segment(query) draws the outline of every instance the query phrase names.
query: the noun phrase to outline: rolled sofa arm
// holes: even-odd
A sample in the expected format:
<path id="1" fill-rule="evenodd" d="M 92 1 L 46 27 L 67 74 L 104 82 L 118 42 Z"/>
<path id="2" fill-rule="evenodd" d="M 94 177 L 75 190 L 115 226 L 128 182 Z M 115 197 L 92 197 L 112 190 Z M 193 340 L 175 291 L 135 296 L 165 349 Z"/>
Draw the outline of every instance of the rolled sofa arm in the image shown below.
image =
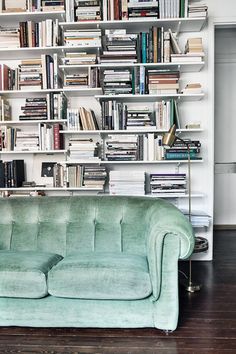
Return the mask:
<path id="1" fill-rule="evenodd" d="M 148 258 L 149 268 L 153 290 L 154 299 L 157 299 L 159 295 L 161 282 L 162 262 L 162 257 L 164 240 L 167 235 L 172 235 L 176 240 L 176 246 L 179 250 L 179 259 L 187 259 L 193 252 L 195 241 L 192 226 L 188 220 L 175 206 L 170 203 L 160 199 L 157 199 L 147 212 L 147 222 L 148 224 L 146 236 L 147 258 Z"/>

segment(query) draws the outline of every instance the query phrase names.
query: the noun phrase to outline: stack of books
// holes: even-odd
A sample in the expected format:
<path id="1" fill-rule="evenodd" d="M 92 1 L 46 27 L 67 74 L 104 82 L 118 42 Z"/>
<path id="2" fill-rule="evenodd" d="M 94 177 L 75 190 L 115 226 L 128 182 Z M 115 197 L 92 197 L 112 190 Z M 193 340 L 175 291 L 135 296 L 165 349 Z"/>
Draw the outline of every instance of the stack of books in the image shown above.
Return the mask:
<path id="1" fill-rule="evenodd" d="M 145 172 L 143 171 L 110 171 L 109 176 L 109 193 L 112 195 L 145 195 Z"/>
<path id="2" fill-rule="evenodd" d="M 0 188 L 11 188 L 22 187 L 23 182 L 25 181 L 24 160 L 14 160 L 10 161 L 0 161 Z"/>
<path id="3" fill-rule="evenodd" d="M 99 77 L 98 68 L 96 67 L 94 68 L 88 68 L 87 71 L 83 72 L 79 72 L 71 74 L 66 74 L 64 78 L 64 87 L 85 88 L 93 88 L 98 87 L 99 81 Z"/>
<path id="4" fill-rule="evenodd" d="M 80 108 L 68 108 L 67 111 L 67 126 L 68 130 L 99 130 L 99 128 L 96 117 L 93 110 L 87 109 L 83 107 L 78 107 Z"/>
<path id="5" fill-rule="evenodd" d="M 105 153 L 105 159 L 109 161 L 133 161 L 138 160 L 138 135 L 133 134 L 133 135 L 129 134 L 123 135 L 121 134 L 117 135 L 113 134 L 115 135 L 108 135 L 106 142 Z"/>
<path id="6" fill-rule="evenodd" d="M 73 52 L 69 52 L 67 53 L 66 53 L 64 58 L 62 58 L 62 61 L 64 65 L 91 65 L 96 64 L 97 58 L 96 54 L 84 52 L 75 53 Z"/>
<path id="7" fill-rule="evenodd" d="M 185 143 L 177 140 L 171 148 L 169 147 L 165 147 L 165 159 L 168 160 L 187 160 L 188 158 L 188 149 L 186 145 L 187 144 L 188 144 L 190 153 L 190 159 L 193 160 L 198 160 L 202 158 L 200 156 L 199 158 L 200 148 L 201 144 L 199 140 L 184 139 Z"/>
<path id="8" fill-rule="evenodd" d="M 128 17 L 129 19 L 152 18 L 159 18 L 159 2 L 157 1 L 143 1 L 135 0 L 131 0 L 127 2 L 128 12 Z"/>
<path id="9" fill-rule="evenodd" d="M 84 29 L 82 30 L 65 30 L 64 33 L 64 42 L 65 46 L 70 47 L 101 47 L 101 30 L 99 29 Z"/>
<path id="10" fill-rule="evenodd" d="M 192 84 L 187 84 L 183 90 L 182 89 L 182 93 L 187 94 L 198 94 L 202 93 L 202 87 L 200 83 L 190 83 Z"/>
<path id="11" fill-rule="evenodd" d="M 45 12 L 52 11 L 64 11 L 64 0 L 42 0 L 41 5 L 41 11 Z M 32 0 L 27 0 L 30 1 L 34 1 Z M 37 7 L 37 4 L 36 5 Z"/>
<path id="12" fill-rule="evenodd" d="M 148 90 L 149 94 L 174 94 L 178 93 L 179 89 L 179 79 L 180 75 L 179 71 L 162 70 L 154 69 L 147 69 L 147 82 Z"/>
<path id="13" fill-rule="evenodd" d="M 46 97 L 38 98 L 34 97 L 26 98 L 24 106 L 21 106 L 22 113 L 19 116 L 19 120 L 61 120 L 66 119 L 67 99 L 64 93 L 51 93 L 46 95 Z"/>
<path id="14" fill-rule="evenodd" d="M 69 159 L 72 160 L 88 161 L 93 162 L 100 161 L 100 159 L 98 156 L 98 152 L 99 144 L 94 142 L 93 139 L 89 139 L 85 138 L 85 139 L 74 138 L 70 138 L 69 141 Z"/>
<path id="15" fill-rule="evenodd" d="M 44 123 L 40 123 L 42 124 L 39 124 L 39 146 L 40 150 L 62 150 L 64 147 L 64 143 L 63 134 L 60 134 L 60 130 L 64 129 L 63 128 L 61 124 L 57 123 L 56 123 L 52 125 Z"/>
<path id="16" fill-rule="evenodd" d="M 186 174 L 178 174 L 180 173 L 172 174 L 160 174 L 154 173 L 156 174 L 150 174 L 150 191 L 152 195 L 158 195 L 160 196 L 161 194 L 166 195 L 176 194 L 181 195 L 186 194 Z"/>
<path id="17" fill-rule="evenodd" d="M 43 82 L 42 77 L 43 74 L 42 69 L 42 60 L 43 59 L 40 58 L 36 59 L 26 59 L 21 61 L 21 63 L 18 68 L 18 85 L 20 90 L 40 90 L 42 87 Z"/>
<path id="18" fill-rule="evenodd" d="M 142 106 L 138 107 L 128 107 L 127 109 L 126 130 L 134 130 L 132 129 L 139 130 L 145 130 L 154 127 L 154 121 L 153 112 L 150 108 L 150 107 L 145 106 Z"/>
<path id="19" fill-rule="evenodd" d="M 199 17 L 207 17 L 208 11 L 208 7 L 205 3 L 197 2 L 198 3 L 193 3 L 188 5 L 188 17 L 192 18 Z"/>
<path id="20" fill-rule="evenodd" d="M 20 22 L 20 47 L 45 47 L 58 46 L 61 42 L 61 38 L 59 28 L 59 23 L 57 18 L 55 21 L 48 19 L 41 22 L 35 23 L 31 21 Z"/>
<path id="21" fill-rule="evenodd" d="M 12 117 L 11 116 L 11 106 L 8 100 L 0 97 L 0 121 L 10 121 Z"/>
<path id="22" fill-rule="evenodd" d="M 81 21 L 100 21 L 102 17 L 101 14 L 101 1 L 99 0 L 75 0 L 75 17 L 76 21 L 80 22 Z"/>
<path id="23" fill-rule="evenodd" d="M 43 120 L 48 118 L 47 105 L 47 99 L 44 97 L 40 98 L 27 98 L 25 101 L 25 105 L 21 107 L 22 113 L 23 114 L 19 115 L 19 120 Z"/>
<path id="24" fill-rule="evenodd" d="M 53 58 L 49 55 L 42 54 L 41 58 L 35 59 L 24 59 L 16 70 L 16 74 L 17 82 L 16 84 L 18 89 L 23 90 L 32 90 L 49 89 L 58 88 L 60 80 L 57 71 L 57 54 L 53 54 Z"/>
<path id="25" fill-rule="evenodd" d="M 4 0 L 4 8 L 3 12 L 25 12 L 27 9 L 27 1 L 23 0 Z"/>
<path id="26" fill-rule="evenodd" d="M 125 69 L 121 68 L 123 69 L 108 69 L 104 70 L 103 75 L 101 81 L 101 85 L 103 89 L 104 94 L 107 95 L 111 95 L 128 94 L 132 93 L 132 75 L 130 69 Z"/>
<path id="27" fill-rule="evenodd" d="M 0 26 L 0 48 L 19 48 L 20 46 L 20 37 L 19 28 L 13 27 L 4 27 Z"/>
<path id="28" fill-rule="evenodd" d="M 64 87 L 84 88 L 88 88 L 89 86 L 88 77 L 88 73 L 77 73 L 75 74 L 66 74 L 64 80 Z"/>
<path id="29" fill-rule="evenodd" d="M 126 33 L 126 29 L 117 29 L 113 30 L 105 30 L 105 40 L 103 44 L 103 51 L 98 60 L 99 63 L 133 63 L 137 62 L 137 52 L 136 54 L 137 39 L 138 35 L 134 34 Z"/>
<path id="30" fill-rule="evenodd" d="M 16 133 L 16 137 L 14 151 L 38 151 L 40 150 L 39 139 L 39 133 L 28 131 L 30 132 L 23 132 L 18 130 Z"/>
<path id="31" fill-rule="evenodd" d="M 204 55 L 204 51 L 203 47 L 202 38 L 189 38 L 185 46 L 185 53 L 189 55 L 202 56 Z"/>
<path id="32" fill-rule="evenodd" d="M 106 168 L 101 166 L 84 166 L 83 169 L 83 181 L 82 185 L 87 188 L 95 188 L 100 190 L 104 190 L 104 186 L 106 181 L 107 175 Z"/>

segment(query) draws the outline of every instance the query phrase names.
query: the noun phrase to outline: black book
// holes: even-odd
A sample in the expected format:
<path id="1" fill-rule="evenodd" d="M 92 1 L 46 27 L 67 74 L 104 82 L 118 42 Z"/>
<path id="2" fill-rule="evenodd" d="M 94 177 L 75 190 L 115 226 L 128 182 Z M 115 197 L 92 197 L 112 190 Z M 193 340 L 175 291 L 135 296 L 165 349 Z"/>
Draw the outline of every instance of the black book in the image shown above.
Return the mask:
<path id="1" fill-rule="evenodd" d="M 12 170 L 13 172 L 12 185 L 13 183 L 12 187 L 22 187 L 23 182 L 25 181 L 24 164 L 24 160 L 13 160 L 12 163 L 13 167 Z"/>
<path id="2" fill-rule="evenodd" d="M 0 164 L 0 188 L 4 188 L 5 186 L 5 179 L 4 174 L 5 176 L 4 169 L 4 164 L 1 159 Z"/>

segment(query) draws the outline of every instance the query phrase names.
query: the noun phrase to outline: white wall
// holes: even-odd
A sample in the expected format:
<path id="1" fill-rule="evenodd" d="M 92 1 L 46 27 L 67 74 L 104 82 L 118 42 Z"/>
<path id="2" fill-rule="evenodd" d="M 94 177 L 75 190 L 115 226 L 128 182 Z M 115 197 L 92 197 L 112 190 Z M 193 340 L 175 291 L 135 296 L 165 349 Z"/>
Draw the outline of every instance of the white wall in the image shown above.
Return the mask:
<path id="1" fill-rule="evenodd" d="M 214 62 L 215 48 L 214 44 L 215 36 L 214 29 L 219 27 L 236 26 L 236 0 L 226 0 L 223 2 L 220 0 L 206 0 L 209 10 L 209 30 L 210 34 L 209 39 L 209 82 L 213 85 L 212 92 L 214 92 L 214 79 L 216 80 L 215 84 L 217 85 L 215 93 L 215 107 L 213 128 L 215 132 L 215 139 L 219 141 L 219 135 L 224 136 L 225 141 L 220 144 L 215 143 L 215 162 L 219 162 L 236 161 L 236 154 L 234 158 L 234 144 L 230 145 L 224 142 L 229 142 L 230 138 L 230 131 L 232 131 L 232 119 L 234 119 L 235 114 L 233 106 L 229 107 L 229 95 L 225 92 L 229 91 L 231 96 L 235 97 L 236 89 L 235 85 L 229 88 L 229 84 L 233 81 L 232 76 L 235 70 L 229 71 L 226 64 L 216 64 L 215 71 L 216 76 L 211 79 L 211 75 L 214 75 Z M 214 203 L 214 225 L 236 225 L 236 189 L 234 188 L 236 180 L 236 175 L 232 174 L 215 174 Z M 221 37 L 217 44 L 217 51 L 224 52 L 225 50 L 224 46 L 229 39 Z M 222 116 L 225 111 L 224 107 L 228 107 L 227 112 L 222 118 Z M 222 46 L 219 46 L 219 41 L 222 41 Z M 232 62 L 231 67 L 232 70 Z"/>

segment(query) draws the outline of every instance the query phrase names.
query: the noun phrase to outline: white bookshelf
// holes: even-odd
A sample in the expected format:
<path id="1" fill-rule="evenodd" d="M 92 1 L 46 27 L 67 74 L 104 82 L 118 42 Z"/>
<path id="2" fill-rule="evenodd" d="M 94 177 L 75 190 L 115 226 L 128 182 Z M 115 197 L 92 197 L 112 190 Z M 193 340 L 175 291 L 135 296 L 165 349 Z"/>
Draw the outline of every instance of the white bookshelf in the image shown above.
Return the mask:
<path id="1" fill-rule="evenodd" d="M 178 35 L 180 47 L 184 48 L 187 39 L 191 37 L 202 37 L 206 56 L 202 62 L 137 63 L 131 64 L 122 63 L 83 65 L 59 65 L 58 67 L 61 73 L 74 73 L 92 68 L 104 69 L 108 68 L 133 68 L 143 66 L 148 69 L 168 69 L 180 72 L 180 85 L 183 89 L 186 83 L 195 82 L 201 82 L 203 90 L 202 94 L 174 94 L 150 95 L 146 94 L 124 95 L 104 95 L 101 87 L 95 88 L 63 87 L 58 89 L 36 90 L 16 90 L 0 91 L 0 96 L 8 99 L 12 105 L 14 113 L 12 121 L 0 122 L 0 126 L 18 127 L 22 130 L 38 129 L 40 123 L 51 124 L 58 123 L 63 124 L 63 130 L 59 130 L 66 142 L 64 150 L 22 151 L 1 151 L 1 158 L 7 160 L 15 158 L 25 160 L 27 180 L 35 180 L 38 185 L 46 185 L 45 187 L 38 186 L 30 188 L 0 188 L 2 192 L 9 192 L 45 191 L 47 195 L 65 193 L 85 193 L 103 194 L 102 190 L 95 188 L 57 188 L 48 186 L 45 179 L 40 176 L 42 162 L 58 162 L 65 166 L 72 165 L 98 165 L 105 166 L 108 172 L 113 170 L 130 171 L 144 171 L 148 174 L 153 173 L 187 173 L 187 160 L 133 161 L 113 161 L 69 160 L 67 151 L 69 138 L 78 136 L 89 137 L 103 144 L 107 134 L 145 134 L 152 133 L 163 134 L 166 130 L 158 130 L 154 128 L 125 130 L 69 130 L 66 120 L 30 120 L 18 121 L 19 108 L 27 97 L 46 97 L 47 94 L 64 92 L 68 100 L 70 109 L 82 106 L 93 109 L 101 125 L 101 101 L 117 100 L 116 101 L 135 105 L 142 104 L 152 105 L 159 101 L 173 99 L 179 103 L 182 127 L 176 131 L 183 138 L 190 138 L 201 141 L 201 160 L 191 160 L 192 190 L 192 209 L 203 209 L 212 216 L 212 204 L 213 196 L 209 184 L 211 179 L 210 140 L 209 127 L 211 123 L 208 112 L 210 103 L 208 89 L 208 34 L 206 18 L 182 18 L 126 20 L 70 22 L 65 22 L 65 11 L 51 12 L 0 13 L 0 22 L 2 26 L 9 24 L 15 24 L 21 21 L 42 21 L 46 19 L 58 19 L 61 30 L 103 29 L 125 29 L 129 32 L 139 33 L 146 31 L 153 26 L 162 27 L 166 30 L 170 29 Z M 24 58 L 38 58 L 42 54 L 52 54 L 57 53 L 60 59 L 68 52 L 77 52 L 98 53 L 100 48 L 93 46 L 66 47 L 62 45 L 53 47 L 19 48 L 6 48 L 0 49 L 0 63 L 5 63 L 14 68 Z M 187 208 L 188 204 L 188 194 L 171 194 L 163 193 L 155 195 L 146 194 L 148 198 L 159 198 L 174 199 L 177 206 Z M 197 255 L 201 259 L 212 259 L 212 254 L 212 226 L 203 232 L 210 242 L 209 252 L 205 255 Z M 186 124 L 197 122 L 201 122 L 201 127 L 197 129 L 185 129 Z M 104 193 L 108 193 L 107 186 Z"/>

